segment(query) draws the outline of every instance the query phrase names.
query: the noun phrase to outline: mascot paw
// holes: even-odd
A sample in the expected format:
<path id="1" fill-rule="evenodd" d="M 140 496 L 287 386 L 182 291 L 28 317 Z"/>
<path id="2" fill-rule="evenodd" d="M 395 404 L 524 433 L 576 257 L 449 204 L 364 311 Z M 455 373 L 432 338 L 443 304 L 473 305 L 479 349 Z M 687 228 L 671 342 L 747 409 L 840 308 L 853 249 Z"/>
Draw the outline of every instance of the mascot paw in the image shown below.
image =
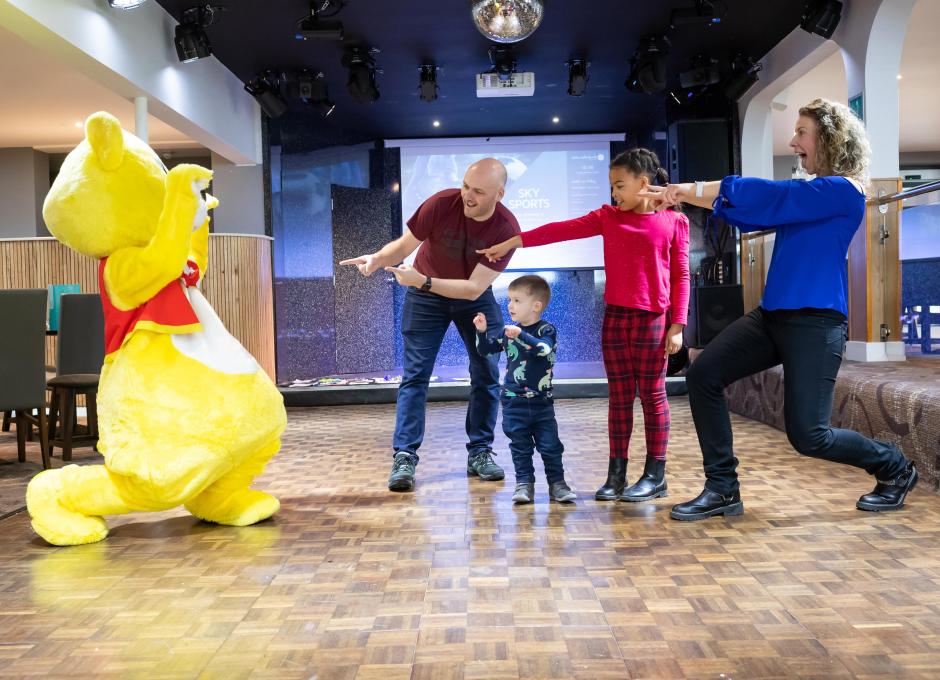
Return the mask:
<path id="1" fill-rule="evenodd" d="M 257 523 L 274 515 L 279 509 L 280 505 L 278 499 L 261 491 L 246 489 L 224 497 L 214 494 L 202 494 L 185 505 L 186 509 L 192 514 L 202 520 L 232 526 L 245 526 Z"/>
<path id="2" fill-rule="evenodd" d="M 59 503 L 61 470 L 46 470 L 34 477 L 28 485 L 26 497 L 28 511 L 34 531 L 48 543 L 59 546 L 78 545 L 102 541 L 108 534 L 107 525 L 102 517 L 84 515 L 67 509 Z"/>

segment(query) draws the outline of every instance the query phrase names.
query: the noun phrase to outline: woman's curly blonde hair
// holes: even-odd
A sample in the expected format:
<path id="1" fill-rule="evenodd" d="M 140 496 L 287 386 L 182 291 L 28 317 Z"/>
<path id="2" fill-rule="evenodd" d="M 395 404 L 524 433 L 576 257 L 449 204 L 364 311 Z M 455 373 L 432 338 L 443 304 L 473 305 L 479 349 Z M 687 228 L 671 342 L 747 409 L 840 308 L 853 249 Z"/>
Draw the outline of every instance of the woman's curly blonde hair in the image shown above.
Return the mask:
<path id="1" fill-rule="evenodd" d="M 871 149 L 864 125 L 846 105 L 822 99 L 816 99 L 799 109 L 799 115 L 811 118 L 816 122 L 817 128 L 816 163 L 817 168 L 824 171 L 816 174 L 830 174 L 853 178 L 864 186 L 868 184 Z"/>

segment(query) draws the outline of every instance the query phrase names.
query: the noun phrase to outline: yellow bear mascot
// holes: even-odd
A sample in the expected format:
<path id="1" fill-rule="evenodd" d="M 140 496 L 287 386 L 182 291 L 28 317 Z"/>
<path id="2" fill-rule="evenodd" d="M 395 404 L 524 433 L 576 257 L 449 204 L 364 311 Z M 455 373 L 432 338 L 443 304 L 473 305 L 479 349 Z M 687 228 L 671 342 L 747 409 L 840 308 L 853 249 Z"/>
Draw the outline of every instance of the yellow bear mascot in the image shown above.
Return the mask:
<path id="1" fill-rule="evenodd" d="M 53 236 L 74 250 L 99 260 L 99 282 L 105 317 L 106 354 L 98 391 L 100 449 L 105 466 L 69 466 L 40 473 L 28 484 L 27 506 L 35 532 L 52 545 L 74 545 L 100 541 L 108 535 L 104 515 L 169 509 L 182 504 L 196 517 L 221 524 L 244 526 L 266 519 L 279 510 L 278 499 L 249 487 L 278 449 L 287 418 L 281 395 L 254 359 L 227 331 L 196 285 L 207 269 L 209 209 L 218 204 L 214 197 L 202 198 L 212 172 L 196 165 L 181 165 L 167 172 L 158 156 L 145 143 L 123 130 L 115 117 L 101 111 L 89 117 L 85 125 L 86 139 L 68 155 L 44 203 L 43 216 Z"/>

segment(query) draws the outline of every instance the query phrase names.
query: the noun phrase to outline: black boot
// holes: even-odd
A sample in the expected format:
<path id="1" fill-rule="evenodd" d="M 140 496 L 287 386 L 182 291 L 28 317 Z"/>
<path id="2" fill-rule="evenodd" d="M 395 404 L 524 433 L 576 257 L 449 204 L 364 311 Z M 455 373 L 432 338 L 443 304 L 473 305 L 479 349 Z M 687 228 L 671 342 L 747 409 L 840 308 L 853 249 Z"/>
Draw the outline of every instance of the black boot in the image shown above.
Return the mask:
<path id="1" fill-rule="evenodd" d="M 727 516 L 734 516 L 743 514 L 743 504 L 740 499 L 739 491 L 734 491 L 730 496 L 725 496 L 705 488 L 699 496 L 688 502 L 675 505 L 670 513 L 671 518 L 682 521 L 692 521 L 704 519 L 719 514 Z"/>
<path id="2" fill-rule="evenodd" d="M 624 488 L 626 479 L 627 459 L 623 458 L 613 458 L 609 458 L 608 476 L 606 481 L 603 486 L 596 491 L 595 495 L 595 499 L 600 501 L 611 500 L 616 500 Z"/>
<path id="3" fill-rule="evenodd" d="M 913 463 L 909 461 L 904 471 L 894 479 L 886 481 L 878 480 L 873 491 L 860 497 L 857 503 L 857 509 L 871 511 L 882 511 L 900 509 L 903 505 L 907 493 L 914 488 L 918 480 L 918 474 Z"/>
<path id="4" fill-rule="evenodd" d="M 639 480 L 620 494 L 619 500 L 630 502 L 641 502 L 667 496 L 667 486 L 664 478 L 665 460 L 660 460 L 647 456 L 643 473 Z"/>

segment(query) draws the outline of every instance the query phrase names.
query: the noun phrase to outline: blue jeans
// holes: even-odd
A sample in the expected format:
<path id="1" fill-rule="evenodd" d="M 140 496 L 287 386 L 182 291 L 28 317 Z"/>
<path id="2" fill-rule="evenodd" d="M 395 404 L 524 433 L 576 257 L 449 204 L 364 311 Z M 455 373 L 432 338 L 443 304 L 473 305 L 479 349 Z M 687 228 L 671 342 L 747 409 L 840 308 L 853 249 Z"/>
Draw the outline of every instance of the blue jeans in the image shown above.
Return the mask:
<path id="1" fill-rule="evenodd" d="M 492 448 L 499 405 L 498 355 L 480 356 L 476 349 L 476 330 L 472 321 L 477 312 L 485 313 L 489 328 L 503 326 L 503 319 L 491 289 L 487 289 L 480 297 L 473 301 L 450 299 L 409 287 L 405 295 L 402 316 L 402 332 L 404 344 L 403 377 L 397 396 L 396 425 L 392 443 L 394 452 L 405 451 L 416 455 L 424 437 L 426 404 L 430 377 L 445 334 L 450 323 L 454 323 L 468 351 L 470 376 L 470 395 L 466 419 L 467 445 L 468 455 Z"/>
<path id="2" fill-rule="evenodd" d="M 790 443 L 801 454 L 861 468 L 881 479 L 892 479 L 905 470 L 907 460 L 896 445 L 866 437 L 852 430 L 831 428 L 830 421 L 836 379 L 845 347 L 846 321 L 841 315 L 830 310 L 768 310 L 758 307 L 725 328 L 692 364 L 686 376 L 692 415 L 703 454 L 707 488 L 722 495 L 730 495 L 739 488 L 730 419 L 724 392 L 725 387 L 740 379 L 779 364 L 783 364 L 785 428 Z"/>
<path id="3" fill-rule="evenodd" d="M 534 449 L 538 450 L 542 458 L 547 480 L 551 484 L 564 479 L 562 456 L 564 448 L 559 438 L 553 403 L 553 401 L 542 397 L 503 397 L 503 430 L 510 442 L 510 447 L 517 483 L 533 483 L 535 479 L 535 472 L 532 461 Z"/>

